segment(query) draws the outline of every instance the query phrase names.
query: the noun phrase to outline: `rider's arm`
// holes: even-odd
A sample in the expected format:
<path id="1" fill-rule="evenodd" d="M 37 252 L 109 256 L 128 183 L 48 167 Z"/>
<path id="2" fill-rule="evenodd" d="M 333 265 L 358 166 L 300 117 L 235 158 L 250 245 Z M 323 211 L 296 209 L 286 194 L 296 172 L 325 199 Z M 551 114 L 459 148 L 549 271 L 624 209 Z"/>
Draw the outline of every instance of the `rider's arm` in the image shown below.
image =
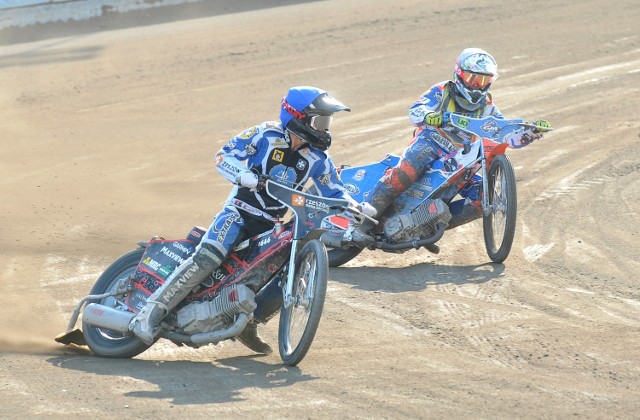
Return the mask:
<path id="1" fill-rule="evenodd" d="M 508 146 L 515 149 L 524 147 L 543 136 L 542 135 L 529 128 L 525 128 L 523 127 L 510 133 L 503 137 L 502 142 L 508 143 Z M 493 103 L 490 95 L 487 96 L 487 105 L 482 116 L 493 116 L 500 119 L 504 119 L 505 117 Z"/>
<path id="2" fill-rule="evenodd" d="M 325 197 L 346 199 L 350 201 L 352 206 L 358 206 L 358 204 L 350 195 L 346 190 L 339 176 L 336 168 L 331 158 L 327 154 L 325 159 L 317 162 L 312 169 L 311 176 L 321 196 Z"/>
<path id="3" fill-rule="evenodd" d="M 548 121 L 542 119 L 538 119 L 532 123 L 527 127 L 522 127 L 504 136 L 502 141 L 508 144 L 512 148 L 516 149 L 524 147 L 543 137 L 543 133 L 552 130 L 552 129 Z"/>
<path id="4" fill-rule="evenodd" d="M 260 148 L 260 142 L 263 141 L 263 136 L 259 135 L 260 131 L 259 126 L 250 128 L 239 134 L 234 137 L 218 151 L 215 157 L 215 165 L 218 172 L 228 180 L 233 183 L 237 182 L 238 175 L 248 170 L 247 160 L 251 159 L 257 153 Z"/>
<path id="5" fill-rule="evenodd" d="M 409 116 L 411 124 L 417 127 L 422 127 L 425 125 L 424 120 L 426 115 L 431 112 L 439 111 L 441 106 L 444 88 L 445 84 L 441 83 L 433 86 L 421 95 L 415 103 L 409 108 Z"/>
<path id="6" fill-rule="evenodd" d="M 501 112 L 497 106 L 493 103 L 491 93 L 488 93 L 486 97 L 486 104 L 483 111 L 482 116 L 481 114 L 482 117 L 491 116 L 495 117 L 499 119 L 505 119 L 504 115 Z"/>
<path id="7" fill-rule="evenodd" d="M 505 142 L 512 148 L 516 149 L 524 147 L 530 144 L 534 141 L 542 137 L 542 134 L 538 133 L 531 129 L 523 127 L 508 134 L 503 138 L 503 142 Z"/>

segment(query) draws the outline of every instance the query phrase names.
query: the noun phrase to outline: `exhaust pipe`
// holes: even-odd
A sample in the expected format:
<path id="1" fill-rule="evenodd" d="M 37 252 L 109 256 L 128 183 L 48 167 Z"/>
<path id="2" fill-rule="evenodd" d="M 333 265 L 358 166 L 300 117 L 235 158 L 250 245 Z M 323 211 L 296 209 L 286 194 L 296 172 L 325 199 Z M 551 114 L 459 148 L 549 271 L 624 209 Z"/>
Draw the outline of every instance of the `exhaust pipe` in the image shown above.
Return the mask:
<path id="1" fill-rule="evenodd" d="M 342 241 L 344 235 L 330 232 L 324 232 L 320 237 L 320 241 L 325 245 L 331 248 L 338 248 L 338 249 L 342 248 Z"/>
<path id="2" fill-rule="evenodd" d="M 136 314 L 119 310 L 103 305 L 94 303 L 90 303 L 85 308 L 82 319 L 84 323 L 88 324 L 94 327 L 103 328 L 113 331 L 123 333 L 128 333 L 131 320 L 136 316 Z"/>

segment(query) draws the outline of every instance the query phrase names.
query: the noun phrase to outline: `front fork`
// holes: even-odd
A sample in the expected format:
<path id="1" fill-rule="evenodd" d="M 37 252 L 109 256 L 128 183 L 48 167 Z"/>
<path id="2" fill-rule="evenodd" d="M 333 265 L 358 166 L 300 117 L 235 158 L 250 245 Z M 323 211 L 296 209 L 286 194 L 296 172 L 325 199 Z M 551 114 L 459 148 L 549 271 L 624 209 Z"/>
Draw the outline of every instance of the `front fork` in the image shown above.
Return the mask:
<path id="1" fill-rule="evenodd" d="M 483 215 L 486 217 L 491 213 L 492 209 L 489 201 L 488 180 L 487 160 L 483 153 L 481 161 L 482 173 L 483 174 L 482 179 L 482 191 L 483 189 L 482 203 Z"/>
<path id="2" fill-rule="evenodd" d="M 489 175 L 487 165 L 487 158 L 484 152 L 484 143 L 481 143 L 480 146 L 481 163 L 482 175 L 482 192 L 483 190 L 482 199 L 482 206 L 483 214 L 485 217 L 490 215 L 493 210 L 489 200 L 489 186 L 488 188 L 489 181 L 488 177 Z"/>
<path id="3" fill-rule="evenodd" d="M 283 297 L 284 308 L 287 308 L 295 302 L 295 299 L 293 295 L 293 290 L 295 271 L 295 264 L 296 260 L 297 248 L 299 240 L 293 238 L 291 245 L 290 257 L 288 266 L 287 273 L 286 281 L 282 289 Z"/>

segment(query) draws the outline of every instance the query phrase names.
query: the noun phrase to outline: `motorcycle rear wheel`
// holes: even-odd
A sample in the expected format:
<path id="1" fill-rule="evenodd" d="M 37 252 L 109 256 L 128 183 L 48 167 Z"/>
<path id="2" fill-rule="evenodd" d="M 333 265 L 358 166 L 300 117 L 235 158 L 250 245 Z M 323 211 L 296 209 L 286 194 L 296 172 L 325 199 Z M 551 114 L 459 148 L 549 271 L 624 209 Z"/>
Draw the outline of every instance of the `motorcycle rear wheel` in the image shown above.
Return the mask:
<path id="1" fill-rule="evenodd" d="M 517 202 L 516 181 L 514 169 L 510 161 L 506 155 L 497 155 L 493 160 L 484 182 L 488 182 L 488 199 L 491 212 L 483 217 L 483 226 L 485 245 L 489 258 L 495 263 L 502 263 L 509 255 L 513 242 L 516 226 Z"/>
<path id="2" fill-rule="evenodd" d="M 338 267 L 350 261 L 361 253 L 363 249 L 353 246 L 346 249 L 336 249 L 332 248 L 327 251 L 328 255 L 328 261 L 329 267 Z"/>
<path id="3" fill-rule="evenodd" d="M 125 334 L 89 325 L 83 322 L 82 331 L 87 344 L 93 353 L 99 356 L 109 358 L 131 358 L 143 352 L 149 347 L 133 335 Z M 103 294 L 115 289 L 118 284 L 122 279 L 126 279 L 135 272 L 137 266 L 144 252 L 144 248 L 139 248 L 120 257 L 110 265 L 98 279 L 89 294 Z M 127 311 L 127 307 L 125 302 L 126 294 L 119 296 L 90 301 L 89 303 L 97 303 Z"/>
<path id="4" fill-rule="evenodd" d="M 314 339 L 322 314 L 326 293 L 328 273 L 328 258 L 325 246 L 319 240 L 310 240 L 298 253 L 296 259 L 293 292 L 294 301 L 289 307 L 285 307 L 284 301 L 280 317 L 278 341 L 279 345 L 279 350 L 281 358 L 286 365 L 294 366 L 301 362 L 307 353 Z"/>

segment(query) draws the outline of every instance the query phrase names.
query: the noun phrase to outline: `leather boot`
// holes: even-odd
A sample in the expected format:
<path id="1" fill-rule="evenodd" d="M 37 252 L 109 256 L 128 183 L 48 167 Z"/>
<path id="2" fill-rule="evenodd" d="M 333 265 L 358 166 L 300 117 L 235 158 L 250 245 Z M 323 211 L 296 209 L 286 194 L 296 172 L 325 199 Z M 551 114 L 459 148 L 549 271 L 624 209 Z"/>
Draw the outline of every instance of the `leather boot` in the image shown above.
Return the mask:
<path id="1" fill-rule="evenodd" d="M 258 353 L 271 354 L 273 351 L 272 347 L 267 343 L 258 335 L 257 328 L 258 323 L 254 320 L 251 320 L 242 332 L 236 338 L 238 341 L 250 349 Z"/>
<path id="2" fill-rule="evenodd" d="M 258 335 L 257 328 L 258 324 L 266 324 L 280 310 L 282 303 L 282 291 L 279 285 L 280 277 L 274 277 L 270 282 L 257 293 L 255 299 L 257 307 L 254 311 L 254 317 L 247 325 L 241 334 L 236 337 L 238 341 L 250 349 L 258 353 L 269 354 L 273 351 L 272 347 L 267 343 Z"/>
<path id="3" fill-rule="evenodd" d="M 439 254 L 440 250 L 440 247 L 436 244 L 428 244 L 430 245 L 425 245 L 425 248 L 430 252 L 434 254 Z"/>
<path id="4" fill-rule="evenodd" d="M 388 175 L 378 181 L 366 201 L 376 209 L 377 219 L 380 219 L 385 210 L 390 206 L 401 191 L 395 191 L 389 182 L 390 177 Z M 356 227 L 353 231 L 350 240 L 344 240 L 344 242 L 352 242 L 367 246 L 371 245 L 376 242 L 372 234 L 375 224 L 366 219 L 362 224 Z"/>
<path id="5" fill-rule="evenodd" d="M 141 341 L 148 345 L 153 343 L 159 331 L 158 327 L 161 320 L 189 294 L 193 288 L 198 285 L 220 266 L 222 259 L 219 253 L 214 246 L 208 243 L 201 243 L 196 249 L 195 253 L 178 267 L 167 279 L 147 300 L 147 304 L 130 323 L 129 328 Z"/>
<path id="6" fill-rule="evenodd" d="M 361 224 L 356 226 L 352 232 L 350 241 L 346 241 L 343 236 L 343 241 L 356 243 L 362 246 L 367 246 L 371 245 L 375 243 L 375 239 L 372 235 L 372 231 L 375 226 L 372 222 L 366 220 Z"/>

